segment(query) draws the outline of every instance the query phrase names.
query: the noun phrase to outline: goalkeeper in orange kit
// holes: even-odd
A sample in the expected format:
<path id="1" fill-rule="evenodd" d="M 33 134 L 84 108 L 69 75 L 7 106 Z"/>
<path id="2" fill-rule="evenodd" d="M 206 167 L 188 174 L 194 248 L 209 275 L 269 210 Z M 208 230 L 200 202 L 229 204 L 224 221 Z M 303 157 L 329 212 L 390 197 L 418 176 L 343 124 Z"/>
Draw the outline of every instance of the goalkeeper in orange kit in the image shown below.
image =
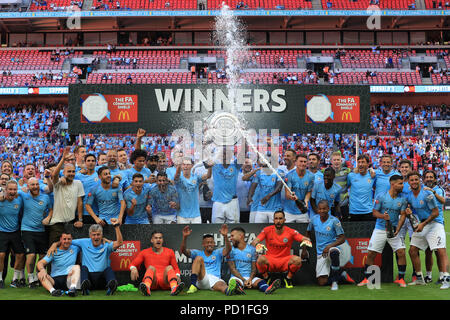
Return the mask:
<path id="1" fill-rule="evenodd" d="M 266 227 L 263 230 L 251 244 L 256 247 L 257 253 L 264 253 L 259 251 L 265 251 L 260 242 L 265 240 L 268 249 L 266 254 L 260 255 L 256 263 L 257 268 L 265 280 L 269 278 L 269 272 L 285 272 L 286 273 L 284 280 L 286 288 L 293 288 L 292 279 L 293 275 L 300 269 L 302 263 L 300 257 L 290 253 L 293 241 L 301 242 L 301 246 L 305 246 L 312 247 L 310 239 L 302 235 L 295 230 L 284 225 L 285 221 L 286 221 L 284 212 L 280 210 L 274 213 L 274 225 Z"/>
<path id="2" fill-rule="evenodd" d="M 151 290 L 161 289 L 162 290 L 171 290 L 170 295 L 174 296 L 179 294 L 184 289 L 184 284 L 180 278 L 180 271 L 176 261 L 175 255 L 173 250 L 163 246 L 163 234 L 159 231 L 154 231 L 151 235 L 151 241 L 152 247 L 142 250 L 132 262 L 130 266 L 131 276 L 131 281 L 136 281 L 139 277 L 139 273 L 138 269 L 144 261 L 146 271 L 142 281 L 139 286 L 139 289 L 144 296 L 151 296 Z"/>

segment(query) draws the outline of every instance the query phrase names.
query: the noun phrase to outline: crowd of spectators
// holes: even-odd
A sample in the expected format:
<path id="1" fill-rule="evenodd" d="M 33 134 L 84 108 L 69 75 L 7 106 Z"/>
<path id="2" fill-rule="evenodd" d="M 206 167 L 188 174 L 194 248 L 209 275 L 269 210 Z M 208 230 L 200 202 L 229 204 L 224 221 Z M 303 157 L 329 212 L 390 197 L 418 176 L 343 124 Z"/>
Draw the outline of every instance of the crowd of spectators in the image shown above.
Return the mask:
<path id="1" fill-rule="evenodd" d="M 379 158 L 384 154 L 391 154 L 396 161 L 407 157 L 414 162 L 415 168 L 422 172 L 427 169 L 435 169 L 442 186 L 450 193 L 450 135 L 450 130 L 447 129 L 431 132 L 430 121 L 436 119 L 450 119 L 450 114 L 446 106 L 422 106 L 390 105 L 380 104 L 371 107 L 371 125 L 372 133 L 368 136 L 364 135 L 360 136 L 360 153 L 368 154 L 374 167 L 379 167 Z M 68 121 L 67 106 L 32 105 L 22 105 L 14 106 L 2 105 L 1 110 L 0 129 L 7 130 L 8 134 L 0 136 L 0 160 L 13 159 L 15 164 L 15 174 L 20 176 L 26 163 L 36 163 L 41 174 L 47 163 L 57 161 L 63 147 L 70 138 L 63 124 Z M 315 152 L 322 155 L 322 166 L 329 165 L 331 152 L 340 149 L 346 164 L 350 167 L 355 166 L 355 135 L 325 134 L 294 134 L 281 136 L 279 142 L 282 151 L 291 148 L 305 153 Z M 136 137 L 127 135 L 85 135 L 83 141 L 89 152 L 97 154 L 105 153 L 112 148 L 123 149 L 130 153 L 132 152 Z M 169 136 L 151 135 L 143 139 L 144 148 L 151 154 L 164 151 L 169 157 L 176 144 Z M 391 134 L 388 135 L 379 134 L 385 130 Z M 283 158 L 280 152 L 280 164 Z"/>

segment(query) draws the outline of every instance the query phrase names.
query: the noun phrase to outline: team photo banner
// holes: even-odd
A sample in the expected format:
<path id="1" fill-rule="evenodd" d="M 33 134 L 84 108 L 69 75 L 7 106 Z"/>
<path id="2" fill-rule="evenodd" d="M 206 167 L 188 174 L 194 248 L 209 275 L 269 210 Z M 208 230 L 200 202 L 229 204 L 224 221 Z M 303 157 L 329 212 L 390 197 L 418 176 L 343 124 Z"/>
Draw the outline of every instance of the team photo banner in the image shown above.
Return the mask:
<path id="1" fill-rule="evenodd" d="M 186 129 L 191 132 L 214 114 L 225 112 L 235 115 L 245 129 L 266 130 L 278 129 L 280 133 L 369 133 L 370 105 L 370 87 L 358 85 L 311 85 L 303 86 L 281 85 L 242 85 L 236 92 L 235 104 L 231 102 L 228 96 L 227 86 L 221 85 L 207 85 L 169 84 L 103 85 L 95 84 L 89 85 L 75 84 L 69 86 L 69 134 L 134 134 L 138 128 L 143 128 L 148 132 L 160 134 L 169 134 L 178 129 Z"/>

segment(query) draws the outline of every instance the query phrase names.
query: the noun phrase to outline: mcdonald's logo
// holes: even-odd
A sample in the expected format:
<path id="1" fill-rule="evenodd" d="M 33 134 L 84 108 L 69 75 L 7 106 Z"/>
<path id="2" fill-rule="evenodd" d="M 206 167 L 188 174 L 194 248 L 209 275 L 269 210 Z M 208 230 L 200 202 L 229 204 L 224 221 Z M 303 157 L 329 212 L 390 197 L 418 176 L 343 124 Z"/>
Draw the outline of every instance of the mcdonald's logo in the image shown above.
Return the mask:
<path id="1" fill-rule="evenodd" d="M 131 260 L 128 258 L 123 258 L 122 260 L 121 258 L 120 264 L 119 266 L 122 271 L 123 269 L 123 267 L 126 271 L 131 263 Z"/>
<path id="2" fill-rule="evenodd" d="M 130 120 L 130 116 L 128 112 L 129 111 L 122 111 L 124 110 L 120 111 L 118 118 L 119 122 L 121 120 L 125 120 L 125 119 L 129 121 Z"/>
<path id="3" fill-rule="evenodd" d="M 347 111 L 345 112 L 343 112 L 342 116 L 342 120 L 349 121 L 349 120 L 352 121 L 352 116 L 351 112 Z M 119 118 L 120 120 L 120 117 Z"/>

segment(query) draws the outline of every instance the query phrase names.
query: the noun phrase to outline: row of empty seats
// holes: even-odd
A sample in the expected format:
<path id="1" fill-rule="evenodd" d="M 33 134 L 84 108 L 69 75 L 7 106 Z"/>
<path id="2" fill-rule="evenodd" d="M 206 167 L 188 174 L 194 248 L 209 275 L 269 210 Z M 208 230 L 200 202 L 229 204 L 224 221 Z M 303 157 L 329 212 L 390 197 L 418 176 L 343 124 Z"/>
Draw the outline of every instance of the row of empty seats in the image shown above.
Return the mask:
<path id="1" fill-rule="evenodd" d="M 52 56 L 50 51 L 26 50 L 0 50 L 0 65 L 3 70 L 40 70 L 44 69 L 46 70 L 50 69 L 53 70 L 57 69 L 61 69 L 65 59 L 70 58 L 81 56 L 83 55 L 83 51 L 78 51 L 68 56 L 62 55 L 59 56 L 59 61 L 52 61 L 51 58 Z"/>
<path id="2" fill-rule="evenodd" d="M 344 72 L 337 75 L 334 82 L 336 84 L 388 84 L 411 85 L 419 85 L 423 83 L 419 74 L 415 72 L 379 72 L 374 76 L 366 76 L 366 72 Z"/>
<path id="3" fill-rule="evenodd" d="M 127 8 L 137 10 L 153 10 L 157 9 L 174 10 L 197 10 L 197 0 L 155 0 L 151 1 L 147 0 L 115 0 L 110 2 L 105 0 L 101 1 L 95 0 L 92 6 L 98 10 L 104 10 L 125 9 Z M 107 4 L 107 8 L 102 4 Z M 116 5 L 119 4 L 119 7 Z"/>
<path id="4" fill-rule="evenodd" d="M 1 84 L 5 87 L 14 87 L 35 86 L 39 87 L 54 86 L 67 86 L 72 83 L 76 83 L 77 79 L 71 77 L 65 78 L 61 80 L 39 80 L 33 81 L 33 74 L 12 74 L 14 75 L 6 76 L 0 75 L 0 80 Z"/>
<path id="5" fill-rule="evenodd" d="M 218 9 L 222 8 L 222 3 L 224 3 L 232 9 L 287 9 L 291 10 L 300 9 L 312 9 L 312 1 L 300 0 L 244 0 L 207 0 L 207 9 Z M 244 7 L 238 7 L 243 3 Z"/>
<path id="6" fill-rule="evenodd" d="M 181 72 L 177 73 L 161 72 L 152 73 L 147 72 L 145 73 L 92 73 L 88 75 L 87 83 L 93 83 L 116 84 L 124 84 L 128 82 L 129 76 L 133 84 L 146 83 L 174 83 L 172 84 L 180 83 L 184 84 L 195 83 L 198 81 L 195 75 L 189 72 Z M 103 79 L 106 75 L 106 78 L 110 77 L 110 79 Z"/>

